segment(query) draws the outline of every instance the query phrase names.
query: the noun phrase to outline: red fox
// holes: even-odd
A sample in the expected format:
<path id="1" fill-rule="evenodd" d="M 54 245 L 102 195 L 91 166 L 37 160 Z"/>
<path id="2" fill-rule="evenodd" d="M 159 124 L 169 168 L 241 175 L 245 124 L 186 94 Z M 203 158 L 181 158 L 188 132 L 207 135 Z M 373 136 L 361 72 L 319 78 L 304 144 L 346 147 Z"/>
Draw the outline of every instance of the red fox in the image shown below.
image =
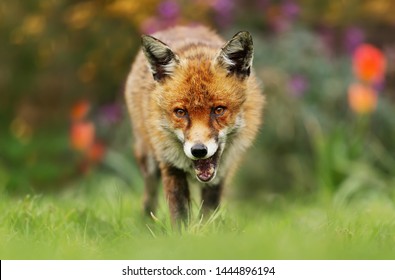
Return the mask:
<path id="1" fill-rule="evenodd" d="M 189 214 L 190 196 L 188 181 L 197 181 L 201 186 L 203 216 L 219 206 L 221 193 L 224 185 L 234 172 L 244 152 L 252 143 L 260 126 L 262 111 L 265 102 L 258 83 L 251 68 L 253 57 L 253 41 L 250 33 L 245 31 L 237 33 L 231 40 L 226 43 L 210 29 L 202 27 L 176 27 L 150 35 L 142 35 L 142 48 L 135 61 L 126 82 L 125 96 L 132 123 L 134 138 L 134 151 L 145 181 L 144 202 L 144 210 L 148 215 L 156 210 L 159 180 L 161 175 L 165 194 L 173 223 L 186 220 Z"/>

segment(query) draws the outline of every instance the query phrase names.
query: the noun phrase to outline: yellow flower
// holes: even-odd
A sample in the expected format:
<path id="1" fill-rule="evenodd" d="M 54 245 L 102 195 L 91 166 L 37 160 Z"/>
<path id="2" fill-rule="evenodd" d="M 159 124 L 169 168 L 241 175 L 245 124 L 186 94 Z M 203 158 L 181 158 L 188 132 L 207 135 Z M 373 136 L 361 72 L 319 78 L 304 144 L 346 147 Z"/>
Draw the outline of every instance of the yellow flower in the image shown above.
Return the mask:
<path id="1" fill-rule="evenodd" d="M 377 92 L 370 86 L 364 84 L 358 83 L 354 83 L 349 86 L 348 91 L 348 100 L 350 108 L 356 113 L 362 115 L 372 113 L 376 109 L 378 96 Z"/>

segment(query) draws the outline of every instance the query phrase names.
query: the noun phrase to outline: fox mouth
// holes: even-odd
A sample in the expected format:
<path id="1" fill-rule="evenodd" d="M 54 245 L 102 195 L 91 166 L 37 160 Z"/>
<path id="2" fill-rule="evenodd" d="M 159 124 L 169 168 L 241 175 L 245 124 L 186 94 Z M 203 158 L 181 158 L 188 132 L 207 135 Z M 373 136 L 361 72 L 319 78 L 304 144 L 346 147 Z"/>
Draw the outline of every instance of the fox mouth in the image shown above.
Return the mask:
<path id="1" fill-rule="evenodd" d="M 210 182 L 215 177 L 217 169 L 217 165 L 219 156 L 219 151 L 217 150 L 214 155 L 208 158 L 204 159 L 193 160 L 193 164 L 197 179 L 202 182 L 205 183 Z"/>

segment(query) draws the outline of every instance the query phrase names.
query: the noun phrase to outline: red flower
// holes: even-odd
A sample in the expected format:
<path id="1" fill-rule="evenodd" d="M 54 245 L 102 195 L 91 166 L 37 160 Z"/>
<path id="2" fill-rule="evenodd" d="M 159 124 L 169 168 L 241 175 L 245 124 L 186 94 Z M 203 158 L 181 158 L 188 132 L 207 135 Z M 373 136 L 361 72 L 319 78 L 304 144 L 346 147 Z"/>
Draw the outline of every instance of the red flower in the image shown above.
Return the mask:
<path id="1" fill-rule="evenodd" d="M 348 93 L 348 99 L 350 108 L 357 114 L 367 114 L 372 113 L 376 109 L 377 105 L 377 93 L 372 87 L 362 84 L 358 83 L 354 83 L 349 86 Z"/>
<path id="2" fill-rule="evenodd" d="M 386 59 L 383 53 L 377 48 L 369 44 L 361 44 L 355 51 L 353 57 L 353 69 L 356 76 L 361 80 L 370 83 L 377 83 L 383 80 L 385 75 L 386 65 Z"/>

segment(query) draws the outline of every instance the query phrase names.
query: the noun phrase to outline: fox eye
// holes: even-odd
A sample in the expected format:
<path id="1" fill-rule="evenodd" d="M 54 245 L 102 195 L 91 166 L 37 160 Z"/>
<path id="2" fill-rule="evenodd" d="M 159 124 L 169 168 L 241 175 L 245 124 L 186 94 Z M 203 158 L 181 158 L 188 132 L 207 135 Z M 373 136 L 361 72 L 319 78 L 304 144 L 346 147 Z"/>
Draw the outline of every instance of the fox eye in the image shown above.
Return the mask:
<path id="1" fill-rule="evenodd" d="M 183 118 L 187 116 L 187 111 L 183 109 L 178 108 L 174 110 L 174 115 L 175 113 L 176 117 L 181 118 Z"/>
<path id="2" fill-rule="evenodd" d="M 226 108 L 222 106 L 218 106 L 216 107 L 215 107 L 213 111 L 214 115 L 218 117 L 218 116 L 222 116 L 224 113 L 226 109 Z"/>

